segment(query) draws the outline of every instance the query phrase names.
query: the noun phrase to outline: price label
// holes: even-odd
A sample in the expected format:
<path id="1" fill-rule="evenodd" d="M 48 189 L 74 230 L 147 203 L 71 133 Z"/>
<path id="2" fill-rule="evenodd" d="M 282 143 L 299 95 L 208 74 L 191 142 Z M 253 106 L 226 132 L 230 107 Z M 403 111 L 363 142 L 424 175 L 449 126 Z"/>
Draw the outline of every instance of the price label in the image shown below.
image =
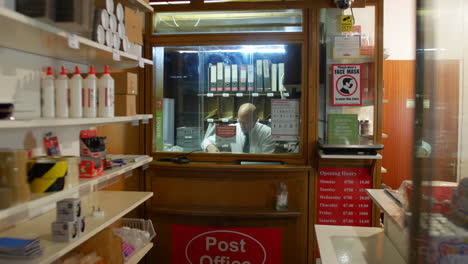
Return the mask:
<path id="1" fill-rule="evenodd" d="M 222 97 L 229 97 L 229 93 L 224 93 L 223 92 Z"/>
<path id="2" fill-rule="evenodd" d="M 225 123 L 229 122 L 229 118 L 222 118 L 221 121 Z"/>
<path id="3" fill-rule="evenodd" d="M 73 49 L 78 49 L 80 48 L 79 45 L 80 44 L 78 38 L 78 36 L 74 34 L 69 34 L 68 37 L 68 46 Z"/>
<path id="4" fill-rule="evenodd" d="M 236 93 L 236 97 L 243 97 L 243 93 Z"/>
<path id="5" fill-rule="evenodd" d="M 139 120 L 137 119 L 133 119 L 132 122 L 132 126 L 138 126 L 139 124 Z"/>
<path id="6" fill-rule="evenodd" d="M 208 119 L 207 120 L 208 123 L 213 123 L 214 121 L 214 119 L 210 118 Z"/>
<path id="7" fill-rule="evenodd" d="M 257 93 L 252 93 L 252 97 L 258 97 L 260 95 Z"/>
<path id="8" fill-rule="evenodd" d="M 127 172 L 124 174 L 124 177 L 125 179 L 131 177 L 133 175 L 133 171 L 131 170 Z"/>
<path id="9" fill-rule="evenodd" d="M 212 93 L 207 93 L 207 97 L 214 97 L 214 94 Z"/>
<path id="10" fill-rule="evenodd" d="M 274 95 L 274 93 L 267 93 L 267 97 L 273 97 Z"/>
<path id="11" fill-rule="evenodd" d="M 121 60 L 120 56 L 120 52 L 116 49 L 113 49 L 113 60 L 115 61 L 119 61 Z"/>
<path id="12" fill-rule="evenodd" d="M 289 97 L 289 93 L 286 92 L 284 93 L 283 94 L 284 97 Z"/>
<path id="13" fill-rule="evenodd" d="M 146 119 L 142 119 L 142 124 L 148 124 L 149 123 L 149 119 L 145 118 Z"/>
<path id="14" fill-rule="evenodd" d="M 185 139 L 192 139 L 192 136 L 184 136 Z"/>
<path id="15" fill-rule="evenodd" d="M 144 68 L 145 67 L 143 58 L 139 57 L 138 59 L 139 63 L 139 67 L 142 68 Z"/>

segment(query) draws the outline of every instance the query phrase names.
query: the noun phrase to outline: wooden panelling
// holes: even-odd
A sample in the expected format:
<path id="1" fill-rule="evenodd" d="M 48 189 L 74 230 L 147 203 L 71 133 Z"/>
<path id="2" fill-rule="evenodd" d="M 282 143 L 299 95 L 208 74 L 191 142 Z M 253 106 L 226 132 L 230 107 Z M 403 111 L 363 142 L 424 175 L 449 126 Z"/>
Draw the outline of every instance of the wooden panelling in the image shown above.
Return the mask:
<path id="1" fill-rule="evenodd" d="M 414 122 L 414 107 L 407 107 L 407 101 L 415 99 L 415 61 L 411 60 L 388 60 L 384 62 L 384 100 L 389 101 L 383 105 L 383 133 L 389 134 L 388 138 L 383 139 L 384 148 L 383 153 L 383 166 L 388 172 L 382 175 L 382 181 L 393 188 L 398 188 L 403 180 L 411 179 L 412 175 L 413 140 Z"/>
<path id="2" fill-rule="evenodd" d="M 234 169 L 233 165 L 224 167 L 219 165 L 205 167 L 197 166 L 179 167 L 161 164 L 150 167 L 148 180 L 152 183 L 146 187 L 151 189 L 155 194 L 147 211 L 158 229 L 158 247 L 152 250 L 151 260 L 160 263 L 170 263 L 170 243 L 171 239 L 170 224 L 199 225 L 201 226 L 279 228 L 283 230 L 282 257 L 282 263 L 305 263 L 307 259 L 308 177 L 308 167 L 298 167 L 294 169 L 268 168 L 260 169 L 252 167 L 239 167 Z M 280 182 L 284 182 L 288 186 L 290 211 L 285 213 L 275 211 L 275 194 Z"/>

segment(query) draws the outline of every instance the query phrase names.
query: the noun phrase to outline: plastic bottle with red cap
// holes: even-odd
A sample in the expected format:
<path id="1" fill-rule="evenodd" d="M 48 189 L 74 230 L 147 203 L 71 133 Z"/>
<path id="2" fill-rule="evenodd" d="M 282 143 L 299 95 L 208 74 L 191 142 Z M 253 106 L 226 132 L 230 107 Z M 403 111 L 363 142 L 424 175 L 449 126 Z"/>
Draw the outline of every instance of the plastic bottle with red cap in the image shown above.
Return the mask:
<path id="1" fill-rule="evenodd" d="M 69 107 L 70 93 L 68 83 L 69 83 L 69 79 L 67 76 L 66 68 L 62 65 L 60 74 L 55 80 L 55 116 L 59 118 L 68 118 L 69 114 Z"/>
<path id="2" fill-rule="evenodd" d="M 48 67 L 47 70 L 46 76 L 42 79 L 41 86 L 41 116 L 45 118 L 54 118 L 55 116 L 55 93 L 54 76 L 51 67 Z"/>
<path id="3" fill-rule="evenodd" d="M 95 118 L 97 115 L 97 111 L 96 107 L 97 101 L 96 102 L 97 86 L 97 79 L 94 66 L 90 66 L 90 68 L 87 76 L 84 80 L 83 85 L 84 100 L 83 104 L 84 106 L 83 110 L 84 114 L 84 117 L 89 118 Z"/>
<path id="4" fill-rule="evenodd" d="M 109 70 L 109 66 L 106 65 L 104 73 L 98 82 L 98 117 L 114 117 L 114 80 L 111 76 Z"/>
<path id="5" fill-rule="evenodd" d="M 81 118 L 83 115 L 83 97 L 82 99 L 83 93 L 83 79 L 81 76 L 80 70 L 78 66 L 75 66 L 75 71 L 73 76 L 70 80 L 70 117 L 75 118 Z"/>

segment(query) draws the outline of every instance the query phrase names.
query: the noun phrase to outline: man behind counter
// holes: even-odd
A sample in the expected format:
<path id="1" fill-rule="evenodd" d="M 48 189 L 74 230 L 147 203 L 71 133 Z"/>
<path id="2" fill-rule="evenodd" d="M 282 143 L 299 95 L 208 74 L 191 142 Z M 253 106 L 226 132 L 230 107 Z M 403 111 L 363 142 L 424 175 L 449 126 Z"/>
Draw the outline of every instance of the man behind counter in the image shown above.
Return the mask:
<path id="1" fill-rule="evenodd" d="M 271 128 L 258 122 L 258 118 L 256 108 L 252 103 L 247 103 L 240 106 L 238 112 L 238 123 L 235 124 L 236 128 L 236 142 L 231 144 L 231 149 L 232 153 L 247 153 L 266 154 L 273 153 L 275 148 L 273 140 L 271 136 Z M 220 152 L 215 142 L 215 135 L 207 136 L 202 142 L 200 147 L 208 152 Z"/>

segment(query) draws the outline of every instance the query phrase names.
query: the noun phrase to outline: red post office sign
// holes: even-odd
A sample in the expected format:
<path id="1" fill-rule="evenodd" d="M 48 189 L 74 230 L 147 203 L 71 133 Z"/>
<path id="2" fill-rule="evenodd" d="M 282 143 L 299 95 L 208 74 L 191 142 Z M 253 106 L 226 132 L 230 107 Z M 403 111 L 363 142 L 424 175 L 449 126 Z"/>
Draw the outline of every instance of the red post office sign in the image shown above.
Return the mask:
<path id="1" fill-rule="evenodd" d="M 180 225 L 171 225 L 171 243 L 172 255 L 171 253 L 172 264 L 281 264 L 281 244 L 282 230 L 269 228 L 230 228 Z"/>

